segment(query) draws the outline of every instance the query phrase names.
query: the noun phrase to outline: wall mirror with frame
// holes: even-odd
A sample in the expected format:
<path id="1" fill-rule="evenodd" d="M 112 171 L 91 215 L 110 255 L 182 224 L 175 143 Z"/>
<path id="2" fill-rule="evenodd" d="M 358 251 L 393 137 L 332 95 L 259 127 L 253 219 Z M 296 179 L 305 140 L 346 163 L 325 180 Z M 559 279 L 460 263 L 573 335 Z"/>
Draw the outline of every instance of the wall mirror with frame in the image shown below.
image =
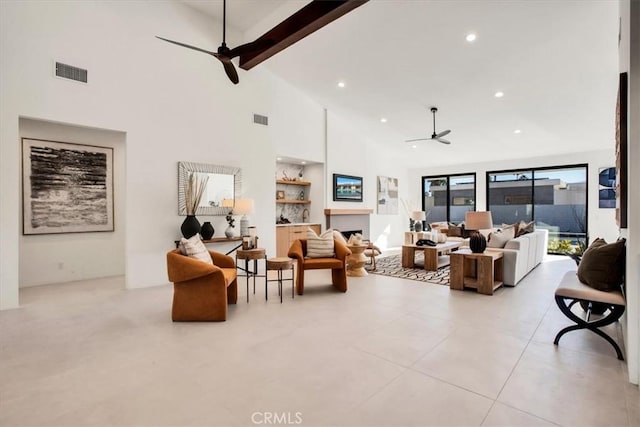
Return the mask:
<path id="1" fill-rule="evenodd" d="M 235 199 L 241 195 L 241 168 L 226 166 L 188 162 L 178 162 L 178 205 L 179 215 L 186 215 L 185 186 L 189 176 L 192 173 L 208 176 L 207 186 L 195 215 L 208 215 L 213 216 L 226 215 L 230 212 L 228 207 L 223 207 L 222 201 L 226 199 Z"/>

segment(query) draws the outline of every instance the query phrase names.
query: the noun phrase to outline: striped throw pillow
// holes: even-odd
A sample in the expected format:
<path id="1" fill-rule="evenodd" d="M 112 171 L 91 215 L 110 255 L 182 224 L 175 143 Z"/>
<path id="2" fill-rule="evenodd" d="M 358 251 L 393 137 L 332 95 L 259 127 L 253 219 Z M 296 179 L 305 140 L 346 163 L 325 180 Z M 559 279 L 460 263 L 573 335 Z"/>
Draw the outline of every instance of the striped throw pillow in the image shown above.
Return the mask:
<path id="1" fill-rule="evenodd" d="M 213 262 L 209 253 L 201 239 L 200 235 L 197 234 L 188 239 L 181 238 L 180 243 L 180 248 L 181 252 L 191 258 L 197 259 L 203 262 L 213 265 Z"/>
<path id="2" fill-rule="evenodd" d="M 311 228 L 307 228 L 307 258 L 320 258 L 333 257 L 335 256 L 334 245 L 333 230 L 327 230 L 319 236 Z"/>

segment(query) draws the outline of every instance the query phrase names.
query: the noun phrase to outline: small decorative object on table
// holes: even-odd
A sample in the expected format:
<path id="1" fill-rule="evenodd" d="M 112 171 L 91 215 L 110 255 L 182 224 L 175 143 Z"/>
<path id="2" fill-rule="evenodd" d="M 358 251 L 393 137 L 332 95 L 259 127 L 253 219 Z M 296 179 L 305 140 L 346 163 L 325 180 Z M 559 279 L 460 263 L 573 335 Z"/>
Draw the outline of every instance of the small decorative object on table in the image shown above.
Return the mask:
<path id="1" fill-rule="evenodd" d="M 185 208 L 187 215 L 181 226 L 181 231 L 184 237 L 188 239 L 201 231 L 201 226 L 195 215 L 207 185 L 208 180 L 208 176 L 200 174 L 191 173 L 186 181 L 184 190 L 185 192 Z"/>
<path id="2" fill-rule="evenodd" d="M 229 225 L 225 231 L 225 235 L 228 239 L 229 238 L 233 237 L 235 233 L 234 233 L 233 229 L 235 226 L 234 224 L 235 220 L 230 212 L 226 217 L 226 219 Z"/>
<path id="3" fill-rule="evenodd" d="M 413 211 L 412 214 L 411 218 L 415 221 L 414 226 L 414 230 L 417 232 L 421 232 L 423 228 L 423 223 L 426 219 L 426 215 L 424 211 Z"/>
<path id="4" fill-rule="evenodd" d="M 470 236 L 469 247 L 473 253 L 483 253 L 487 247 L 486 239 L 481 233 L 475 232 Z"/>
<path id="5" fill-rule="evenodd" d="M 487 211 L 469 211 L 465 213 L 465 229 L 478 231 L 471 235 L 469 245 L 473 253 L 483 253 L 486 248 L 486 238 L 477 230 L 486 230 L 492 228 L 493 224 L 491 212 Z"/>
<path id="6" fill-rule="evenodd" d="M 202 239 L 207 240 L 211 239 L 213 236 L 215 232 L 215 230 L 211 223 L 207 221 L 202 224 L 201 230 L 200 232 Z"/>

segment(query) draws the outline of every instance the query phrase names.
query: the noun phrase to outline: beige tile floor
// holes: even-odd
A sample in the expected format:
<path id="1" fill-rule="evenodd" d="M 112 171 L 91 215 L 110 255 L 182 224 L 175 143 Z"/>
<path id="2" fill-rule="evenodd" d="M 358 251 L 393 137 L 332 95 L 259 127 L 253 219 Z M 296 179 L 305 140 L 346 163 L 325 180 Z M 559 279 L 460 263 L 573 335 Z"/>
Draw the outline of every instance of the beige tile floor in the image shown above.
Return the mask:
<path id="1" fill-rule="evenodd" d="M 332 291 L 326 271 L 309 272 L 305 295 L 292 300 L 287 283 L 284 302 L 280 305 L 275 284 L 271 284 L 269 302 L 264 301 L 264 286 L 259 286 L 249 305 L 245 301 L 244 285 L 240 286 L 239 304 L 230 308 L 228 321 L 219 323 L 171 323 L 172 286 L 125 291 L 120 277 L 22 289 L 20 309 L 0 312 L 0 426 L 46 425 L 51 426 L 233 426 L 286 424 L 312 426 L 640 426 L 640 392 L 627 382 L 626 365 L 616 359 L 613 349 L 600 338 L 585 330 L 565 335 L 557 348 L 552 342 L 556 332 L 569 323 L 553 303 L 553 291 L 562 273 L 575 265 L 564 257 L 550 257 L 514 288 L 501 289 L 492 297 L 469 291 L 450 291 L 448 287 L 373 275 L 350 279 L 346 295 Z M 619 339 L 620 326 L 614 325 L 608 331 Z"/>

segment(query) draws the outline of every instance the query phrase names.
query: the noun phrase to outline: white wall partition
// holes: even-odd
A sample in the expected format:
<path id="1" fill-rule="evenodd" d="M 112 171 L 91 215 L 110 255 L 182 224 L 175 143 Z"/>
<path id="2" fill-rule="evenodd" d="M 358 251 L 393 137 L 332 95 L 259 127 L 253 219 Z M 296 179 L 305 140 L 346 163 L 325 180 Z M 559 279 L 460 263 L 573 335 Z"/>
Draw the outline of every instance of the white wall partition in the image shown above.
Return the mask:
<path id="1" fill-rule="evenodd" d="M 111 269 L 92 269 L 94 275 L 110 275 L 122 270 L 122 259 L 126 260 L 126 287 L 133 288 L 167 283 L 165 256 L 180 235 L 179 228 L 183 218 L 177 214 L 177 162 L 186 161 L 241 167 L 243 175 L 243 196 L 253 198 L 257 209 L 250 221 L 259 229 L 261 243 L 272 253 L 275 249 L 274 208 L 276 140 L 290 147 L 289 155 L 323 160 L 324 110 L 297 90 L 273 77 L 266 69 L 259 67 L 248 72 L 239 69 L 240 85 L 230 83 L 218 61 L 206 55 L 158 40 L 156 34 L 213 50 L 218 43 L 222 25 L 178 2 L 2 2 L 0 17 L 0 53 L 2 62 L 0 112 L 0 251 L 0 308 L 18 307 L 18 284 L 38 284 L 47 274 L 53 282 L 86 275 L 58 275 L 58 264 L 69 265 L 70 259 L 59 260 L 50 253 L 39 253 L 37 259 L 41 277 L 31 277 L 19 269 L 21 251 L 27 254 L 35 250 L 20 234 L 20 148 L 19 117 L 27 117 L 79 127 L 117 130 L 126 133 L 126 164 L 122 176 L 127 191 L 117 188 L 116 198 L 124 199 L 124 221 L 116 222 L 116 233 L 126 232 L 123 253 L 105 253 Z M 53 76 L 54 60 L 88 69 L 88 84 L 80 83 Z M 219 237 L 226 227 L 224 217 L 201 217 L 200 221 L 211 220 Z M 273 117 L 269 127 L 252 123 L 254 112 Z M 242 42 L 238 35 L 228 30 L 227 40 Z M 85 235 L 84 246 L 94 237 Z"/>

